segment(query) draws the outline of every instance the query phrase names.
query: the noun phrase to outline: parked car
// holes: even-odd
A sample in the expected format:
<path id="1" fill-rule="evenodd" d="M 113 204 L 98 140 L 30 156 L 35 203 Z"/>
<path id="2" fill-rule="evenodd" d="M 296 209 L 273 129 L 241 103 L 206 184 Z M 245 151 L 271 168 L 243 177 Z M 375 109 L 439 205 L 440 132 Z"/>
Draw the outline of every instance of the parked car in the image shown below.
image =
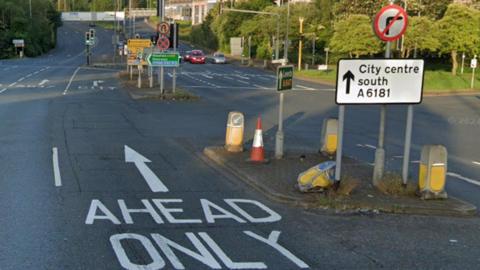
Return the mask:
<path id="1" fill-rule="evenodd" d="M 215 53 L 214 53 L 210 60 L 212 62 L 210 63 L 219 64 L 223 64 L 227 63 L 227 61 L 225 55 L 222 53 L 217 52 Z"/>
<path id="2" fill-rule="evenodd" d="M 185 62 L 189 62 L 189 57 L 190 59 L 191 53 L 193 51 L 186 51 L 184 55 L 183 54 L 183 59 Z"/>
<path id="3" fill-rule="evenodd" d="M 189 58 L 189 62 L 193 64 L 205 64 L 206 57 L 204 53 L 200 50 L 196 50 L 192 51 L 190 56 Z"/>

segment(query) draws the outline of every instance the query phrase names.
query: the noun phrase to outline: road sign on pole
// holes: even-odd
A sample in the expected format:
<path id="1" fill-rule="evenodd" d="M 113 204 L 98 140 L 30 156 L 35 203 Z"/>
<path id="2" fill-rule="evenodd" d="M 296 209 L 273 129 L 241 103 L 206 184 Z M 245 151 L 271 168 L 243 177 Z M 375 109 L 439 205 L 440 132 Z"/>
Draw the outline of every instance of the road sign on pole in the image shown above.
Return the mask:
<path id="1" fill-rule="evenodd" d="M 179 66 L 180 56 L 178 52 L 169 53 L 159 52 L 154 52 L 147 57 L 147 60 L 150 66 L 155 67 L 177 67 Z"/>
<path id="2" fill-rule="evenodd" d="M 166 22 L 162 22 L 157 25 L 157 32 L 161 34 L 162 35 L 168 35 L 170 31 L 170 25 Z"/>
<path id="3" fill-rule="evenodd" d="M 471 89 L 475 88 L 474 87 L 475 77 L 475 71 L 477 67 L 477 55 L 475 55 L 473 59 L 471 61 L 472 74 L 471 83 Z"/>
<path id="4" fill-rule="evenodd" d="M 406 30 L 408 23 L 408 17 L 406 11 L 401 7 L 397 5 L 392 4 L 382 8 L 380 12 L 376 16 L 374 22 L 374 29 L 375 33 L 381 40 L 386 41 L 394 41 L 398 39 L 403 35 Z"/>
<path id="5" fill-rule="evenodd" d="M 293 85 L 293 68 L 295 68 L 291 65 L 285 66 L 278 66 L 277 69 L 277 91 L 291 90 Z"/>
<path id="6" fill-rule="evenodd" d="M 168 49 L 170 46 L 170 42 L 167 36 L 165 35 L 160 35 L 157 41 L 157 46 L 160 50 L 164 51 Z"/>
<path id="7" fill-rule="evenodd" d="M 337 104 L 416 104 L 421 103 L 422 98 L 424 67 L 424 60 L 412 59 L 413 60 L 401 59 L 343 59 L 338 62 L 337 85 L 336 100 Z M 408 81 L 408 86 L 405 85 Z"/>

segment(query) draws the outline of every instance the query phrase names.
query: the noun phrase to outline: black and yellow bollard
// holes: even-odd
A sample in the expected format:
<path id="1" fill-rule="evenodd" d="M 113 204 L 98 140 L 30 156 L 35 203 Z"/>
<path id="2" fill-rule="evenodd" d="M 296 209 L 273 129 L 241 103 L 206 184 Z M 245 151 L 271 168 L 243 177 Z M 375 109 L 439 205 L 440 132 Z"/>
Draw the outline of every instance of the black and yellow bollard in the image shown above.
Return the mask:
<path id="1" fill-rule="evenodd" d="M 443 199 L 447 198 L 447 194 L 444 189 L 445 188 L 447 168 L 447 149 L 441 145 L 426 145 L 422 148 L 419 172 L 419 182 L 418 180 L 420 196 L 424 199 Z"/>
<path id="2" fill-rule="evenodd" d="M 322 131 L 321 143 L 321 147 L 320 152 L 327 156 L 331 156 L 330 157 L 334 156 L 337 150 L 338 130 L 338 120 L 334 118 L 326 118 L 328 119 L 324 119 Z"/>

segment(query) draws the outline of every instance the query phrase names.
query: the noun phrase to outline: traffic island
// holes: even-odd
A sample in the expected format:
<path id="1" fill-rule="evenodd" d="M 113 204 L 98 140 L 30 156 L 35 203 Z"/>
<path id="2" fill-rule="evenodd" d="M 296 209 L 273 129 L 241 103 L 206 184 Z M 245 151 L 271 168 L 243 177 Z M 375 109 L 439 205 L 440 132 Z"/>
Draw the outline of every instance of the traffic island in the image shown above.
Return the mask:
<path id="1" fill-rule="evenodd" d="M 142 76 L 142 86 L 138 89 L 138 74 L 133 74 L 131 81 L 130 78 L 130 74 L 126 71 L 122 71 L 118 73 L 119 80 L 124 89 L 126 89 L 131 98 L 135 100 L 154 100 L 177 101 L 194 101 L 199 100 L 199 97 L 193 94 L 182 88 L 176 87 L 175 93 L 172 92 L 172 89 L 168 88 L 164 88 L 164 94 L 160 93 L 160 87 L 158 83 L 154 83 L 151 89 L 149 86 L 148 76 L 144 73 Z"/>
<path id="2" fill-rule="evenodd" d="M 336 212 L 357 213 L 387 213 L 410 214 L 455 216 L 476 216 L 476 206 L 452 197 L 445 200 L 422 200 L 412 192 L 407 192 L 412 189 L 408 186 L 405 192 L 392 192 L 380 191 L 372 185 L 371 177 L 374 169 L 369 165 L 347 157 L 343 157 L 342 170 L 344 175 L 337 191 L 331 189 L 322 193 L 302 193 L 296 188 L 297 178 L 299 174 L 316 165 L 329 159 L 320 154 L 293 152 L 286 153 L 283 159 L 271 159 L 268 164 L 253 164 L 245 161 L 249 158 L 249 152 L 229 153 L 222 147 L 206 147 L 203 152 L 218 168 L 232 174 L 263 194 L 271 200 L 288 204 L 293 206 L 311 209 L 328 209 Z M 267 156 L 273 156 L 272 152 L 266 152 Z"/>

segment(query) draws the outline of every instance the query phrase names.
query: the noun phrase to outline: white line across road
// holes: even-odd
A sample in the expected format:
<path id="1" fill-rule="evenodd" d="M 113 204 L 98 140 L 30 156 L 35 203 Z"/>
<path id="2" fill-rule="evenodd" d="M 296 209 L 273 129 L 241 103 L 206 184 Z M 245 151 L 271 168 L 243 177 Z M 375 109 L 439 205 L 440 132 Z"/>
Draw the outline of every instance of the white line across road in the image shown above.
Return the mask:
<path id="1" fill-rule="evenodd" d="M 63 93 L 63 95 L 66 95 L 73 80 L 77 73 L 81 68 L 82 67 L 77 67 L 77 68 L 72 75 L 69 81 L 69 82 L 66 87 Z"/>
<path id="2" fill-rule="evenodd" d="M 2 93 L 6 91 L 7 89 L 8 88 L 4 88 L 0 90 L 0 93 Z"/>
<path id="3" fill-rule="evenodd" d="M 54 175 L 55 185 L 56 187 L 60 187 L 62 184 L 61 180 L 61 176 L 59 166 L 58 155 L 58 151 L 57 147 L 53 147 L 52 150 L 52 156 Z"/>

